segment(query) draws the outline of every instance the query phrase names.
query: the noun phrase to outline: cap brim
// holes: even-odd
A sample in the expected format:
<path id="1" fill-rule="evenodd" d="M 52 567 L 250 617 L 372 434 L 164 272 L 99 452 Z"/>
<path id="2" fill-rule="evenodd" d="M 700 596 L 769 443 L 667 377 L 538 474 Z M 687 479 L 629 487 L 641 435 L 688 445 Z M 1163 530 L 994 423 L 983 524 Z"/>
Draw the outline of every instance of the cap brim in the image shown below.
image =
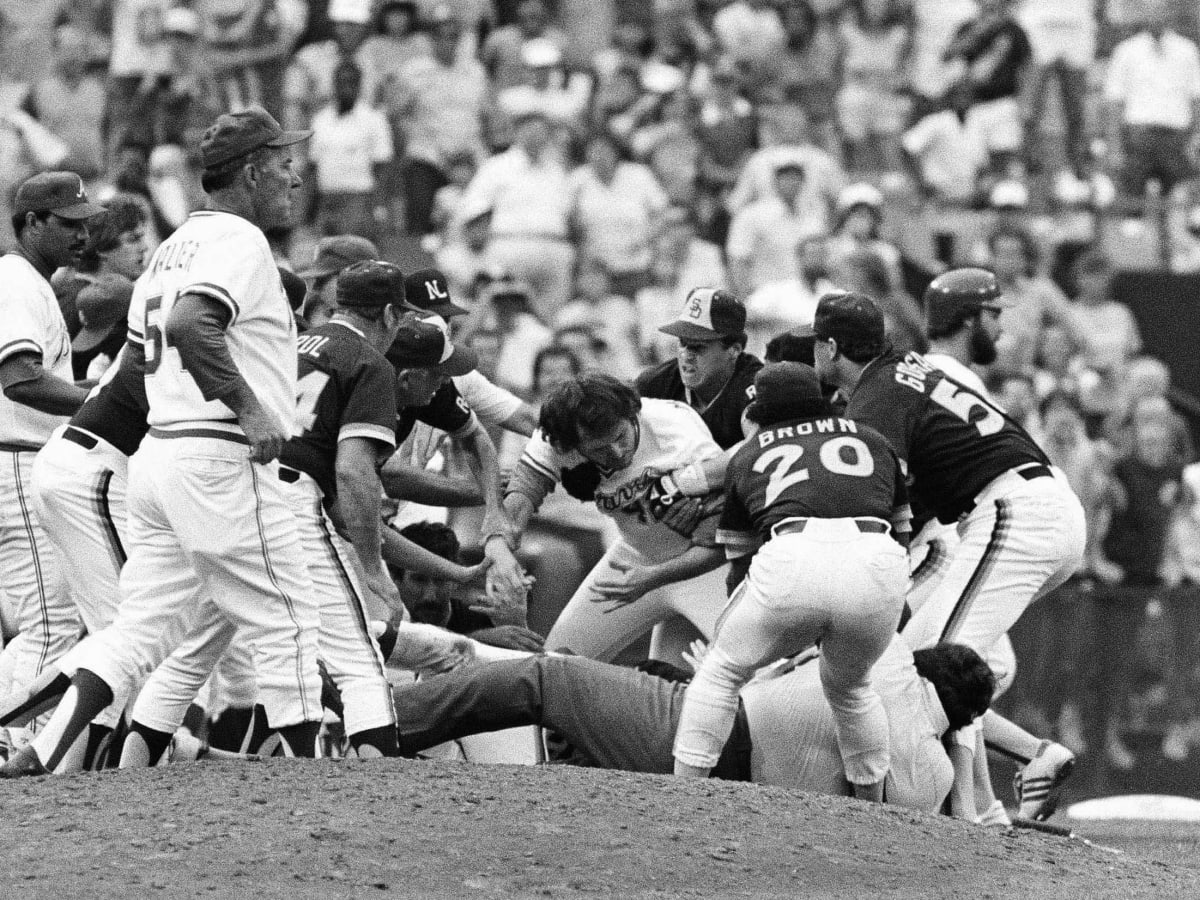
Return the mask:
<path id="1" fill-rule="evenodd" d="M 796 337 L 805 338 L 812 337 L 817 338 L 821 337 L 816 330 L 814 323 L 803 325 L 791 330 L 791 334 Z"/>
<path id="2" fill-rule="evenodd" d="M 456 316 L 469 314 L 469 310 L 452 302 L 448 301 L 421 311 L 423 312 L 431 312 L 440 316 L 444 319 L 449 319 Z"/>
<path id="3" fill-rule="evenodd" d="M 85 220 L 105 211 L 105 208 L 99 205 L 88 202 L 83 202 L 69 206 L 48 211 L 61 218 L 72 220 Z"/>
<path id="4" fill-rule="evenodd" d="M 458 344 L 453 344 L 453 351 L 449 358 L 434 367 L 452 377 L 464 375 L 476 369 L 478 364 L 478 358 L 475 352 Z"/>
<path id="5" fill-rule="evenodd" d="M 277 137 L 265 143 L 264 146 L 275 148 L 284 147 L 300 143 L 312 137 L 314 131 L 308 130 L 301 131 L 285 131 Z"/>
<path id="6" fill-rule="evenodd" d="M 97 347 L 110 337 L 117 323 L 115 323 L 103 328 L 96 328 L 88 327 L 81 330 L 71 342 L 73 353 L 85 353 Z"/>
<path id="7" fill-rule="evenodd" d="M 658 328 L 660 332 L 683 339 L 710 341 L 718 340 L 726 336 L 713 330 L 688 322 L 674 321 Z"/>
<path id="8" fill-rule="evenodd" d="M 300 270 L 294 274 L 303 279 L 327 277 L 335 274 L 341 271 L 341 267 L 313 267 Z"/>
<path id="9" fill-rule="evenodd" d="M 998 310 L 1010 308 L 1015 305 L 1014 301 L 1008 299 L 1002 295 L 980 305 L 984 308 L 992 308 Z"/>

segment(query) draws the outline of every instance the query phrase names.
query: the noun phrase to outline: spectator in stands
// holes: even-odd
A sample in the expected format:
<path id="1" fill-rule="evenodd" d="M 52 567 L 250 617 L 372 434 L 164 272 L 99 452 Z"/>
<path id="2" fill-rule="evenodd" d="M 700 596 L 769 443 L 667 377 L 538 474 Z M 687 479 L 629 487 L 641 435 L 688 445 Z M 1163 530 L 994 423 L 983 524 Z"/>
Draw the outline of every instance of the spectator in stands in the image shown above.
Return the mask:
<path id="1" fill-rule="evenodd" d="M 569 231 L 571 196 L 566 168 L 552 142 L 551 124 L 543 111 L 536 107 L 523 111 L 516 121 L 513 147 L 483 162 L 462 199 L 464 209 L 492 208 L 489 255 L 493 263 L 529 285 L 534 310 L 548 320 L 568 299 L 572 288 L 575 253 Z"/>
<path id="2" fill-rule="evenodd" d="M 1044 446 L 1045 436 L 1035 384 L 1031 373 L 1023 371 L 1014 373 L 1007 373 L 1002 376 L 995 394 L 996 400 L 1012 419 L 1018 423 L 1040 446 Z"/>
<path id="3" fill-rule="evenodd" d="M 998 368 L 1003 371 L 1020 372 L 1031 367 L 1041 344 L 1042 331 L 1049 323 L 1060 324 L 1074 335 L 1074 327 L 1069 304 L 1062 292 L 1051 280 L 1040 274 L 1038 247 L 1033 237 L 1025 230 L 1013 225 L 994 229 L 989 238 L 990 266 L 1011 305 L 1001 312 L 1002 333 L 998 345 L 999 353 Z"/>
<path id="4" fill-rule="evenodd" d="M 767 97 L 770 102 L 795 104 L 806 112 L 813 131 L 812 140 L 827 152 L 840 153 L 840 144 L 833 113 L 836 108 L 835 99 L 838 87 L 841 53 L 838 40 L 831 24 L 817 15 L 810 0 L 790 0 L 781 9 L 787 43 L 776 70 L 776 78 Z"/>
<path id="5" fill-rule="evenodd" d="M 105 116 L 107 127 L 107 147 L 110 155 L 126 141 L 127 133 L 131 131 L 142 141 L 148 143 L 147 131 L 155 119 L 155 90 L 157 77 L 170 74 L 172 61 L 169 46 L 163 35 L 164 19 L 170 5 L 168 0 L 116 0 L 113 5 L 111 55 L 109 66 L 108 101 Z"/>
<path id="6" fill-rule="evenodd" d="M 725 190 L 733 186 L 747 157 L 757 145 L 758 120 L 753 104 L 742 95 L 740 74 L 733 61 L 726 57 L 721 57 L 714 64 L 698 110 L 697 133 L 701 149 L 699 178 L 706 183 Z"/>
<path id="7" fill-rule="evenodd" d="M 1078 293 L 1071 310 L 1076 332 L 1082 344 L 1081 349 L 1085 363 L 1095 370 L 1124 371 L 1129 361 L 1141 351 L 1142 345 L 1139 329 L 1134 316 L 1126 305 L 1112 298 L 1111 289 L 1112 272 L 1108 256 L 1102 250 L 1090 250 L 1080 255 L 1075 264 L 1075 277 Z"/>
<path id="8" fill-rule="evenodd" d="M 198 0 L 194 7 L 200 18 L 205 57 L 219 80 L 223 101 L 222 110 L 240 110 L 252 105 L 262 106 L 277 117 L 283 114 L 284 83 L 289 54 L 307 24 L 307 9 L 293 0 Z"/>
<path id="9" fill-rule="evenodd" d="M 737 63 L 745 69 L 754 82 L 765 83 L 772 80 L 779 60 L 786 46 L 787 38 L 777 5 L 771 0 L 735 0 L 719 10 L 713 19 L 712 31 L 720 47 Z"/>
<path id="10" fill-rule="evenodd" d="M 1197 459 L 1191 432 L 1183 418 L 1169 406 L 1171 383 L 1170 371 L 1162 361 L 1150 356 L 1140 356 L 1130 361 L 1124 369 L 1118 371 L 1114 379 L 1113 403 L 1109 414 L 1103 425 L 1104 435 L 1119 452 L 1131 452 L 1135 411 L 1143 401 L 1154 399 L 1168 405 L 1169 433 L 1168 454 L 1171 460 L 1181 467 Z"/>
<path id="11" fill-rule="evenodd" d="M 333 102 L 319 110 L 313 118 L 309 154 L 316 171 L 320 232 L 325 235 L 354 234 L 374 240 L 378 237 L 378 220 L 386 218 L 386 212 L 376 195 L 376 187 L 386 175 L 386 168 L 394 158 L 391 131 L 383 114 L 363 101 L 361 93 L 362 72 L 352 60 L 344 59 L 334 72 Z"/>
<path id="12" fill-rule="evenodd" d="M 978 197 L 980 176 L 986 171 L 990 161 L 986 137 L 968 114 L 972 100 L 969 82 L 961 81 L 950 92 L 946 106 L 921 117 L 902 137 L 902 148 L 910 169 L 925 199 L 953 205 L 972 204 Z"/>
<path id="13" fill-rule="evenodd" d="M 773 193 L 750 203 L 735 214 L 730 226 L 726 250 L 732 285 L 735 291 L 747 295 L 765 284 L 797 278 L 795 249 L 803 238 L 827 232 L 827 213 L 823 207 L 810 204 L 811 197 L 801 193 L 807 175 L 804 165 L 797 160 L 785 160 L 776 166 Z"/>
<path id="14" fill-rule="evenodd" d="M 1179 503 L 1182 467 L 1170 454 L 1171 411 L 1164 399 L 1146 397 L 1132 411 L 1132 449 L 1114 462 L 1113 515 L 1102 548 L 1120 577 L 1095 591 L 1092 651 L 1090 657 L 1096 664 L 1093 676 L 1096 698 L 1085 721 L 1087 744 L 1095 748 L 1103 748 L 1106 762 L 1120 771 L 1132 768 L 1136 760 L 1122 738 L 1136 657 L 1137 640 L 1148 602 L 1161 588 L 1160 568 L 1164 556 L 1168 527 Z"/>
<path id="15" fill-rule="evenodd" d="M 104 80 L 88 66 L 87 37 L 78 27 L 67 24 L 56 27 L 53 36 L 54 70 L 33 86 L 29 98 L 29 112 L 51 132 L 66 143 L 69 153 L 60 165 L 88 180 L 100 174 L 105 166 L 104 127 L 104 113 L 107 95 Z"/>
<path id="16" fill-rule="evenodd" d="M 656 84 L 646 96 L 650 103 L 645 107 L 637 106 L 629 113 L 630 125 L 613 122 L 613 129 L 618 136 L 627 141 L 635 157 L 649 166 L 672 201 L 694 205 L 700 169 L 701 147 L 697 134 L 698 101 L 683 87 L 683 72 L 673 69 L 666 83 Z"/>
<path id="17" fill-rule="evenodd" d="M 982 0 L 978 15 L 961 25 L 944 54 L 946 61 L 961 60 L 965 69 L 964 79 L 970 86 L 972 103 L 968 115 L 978 129 L 988 151 L 995 159 L 1010 160 L 1018 157 L 1022 144 L 1022 113 L 1019 102 L 1023 78 L 1032 60 L 1032 52 L 1028 37 L 1012 12 L 1013 0 Z"/>
<path id="18" fill-rule="evenodd" d="M 336 307 L 336 276 L 344 269 L 356 262 L 381 258 L 379 250 L 371 241 L 360 236 L 345 234 L 322 238 L 315 249 L 312 264 L 296 273 L 308 283 L 308 291 L 303 313 L 309 327 L 316 327 L 328 321 Z"/>
<path id="19" fill-rule="evenodd" d="M 903 281 L 900 250 L 892 243 L 882 238 L 881 231 L 883 222 L 885 201 L 883 194 L 870 183 L 856 183 L 846 187 L 838 196 L 833 234 L 829 242 L 829 249 L 834 261 L 839 260 L 858 250 L 870 250 L 883 259 L 888 268 L 890 285 L 893 290 L 903 289 Z"/>
<path id="20" fill-rule="evenodd" d="M 648 167 L 631 161 L 624 147 L 610 135 L 598 133 L 587 142 L 584 165 L 570 174 L 570 186 L 572 193 L 574 227 L 580 237 L 580 254 L 583 259 L 599 264 L 606 271 L 613 293 L 630 299 L 649 282 L 653 251 L 653 238 L 668 202 L 665 192 Z"/>
<path id="21" fill-rule="evenodd" d="M 481 65 L 471 55 L 459 53 L 462 26 L 448 6 L 441 5 L 434 10 L 429 25 L 433 52 L 402 61 L 396 79 L 388 90 L 388 113 L 405 146 L 405 160 L 403 169 L 407 228 L 410 234 L 421 235 L 431 232 L 435 197 L 438 190 L 448 183 L 450 161 L 457 155 L 479 158 L 483 151 L 482 119 L 488 92 L 487 78 Z"/>
<path id="22" fill-rule="evenodd" d="M 1168 588 L 1161 598 L 1169 627 L 1171 653 L 1166 670 L 1167 701 L 1165 705 L 1170 722 L 1160 747 L 1164 757 L 1175 762 L 1183 762 L 1194 747 L 1200 746 L 1200 710 L 1195 699 L 1200 686 L 1197 682 L 1197 665 L 1200 661 L 1197 642 L 1200 637 L 1200 463 L 1191 463 L 1183 469 L 1180 501 L 1169 527 L 1163 573 Z"/>
<path id="23" fill-rule="evenodd" d="M 508 115 L 535 105 L 543 110 L 555 125 L 573 135 L 583 134 L 584 120 L 591 91 L 591 79 L 582 72 L 572 73 L 566 68 L 562 51 L 558 45 L 544 37 L 525 41 L 521 49 L 521 59 L 528 73 L 524 83 L 504 89 L 495 97 L 498 110 Z"/>
<path id="24" fill-rule="evenodd" d="M 913 44 L 910 54 L 909 82 L 918 99 L 918 105 L 928 108 L 939 102 L 962 77 L 961 59 L 947 60 L 944 55 L 959 28 L 977 14 L 976 0 L 910 0 L 912 23 L 911 31 Z"/>
<path id="25" fill-rule="evenodd" d="M 195 12 L 185 7 L 174 7 L 168 10 L 164 20 L 164 36 L 171 48 L 172 72 L 163 85 L 160 97 L 159 116 L 155 135 L 157 143 L 175 145 L 184 154 L 194 153 L 203 133 L 219 115 L 227 109 L 225 94 L 213 70 L 206 47 L 201 44 L 201 23 Z"/>
<path id="26" fill-rule="evenodd" d="M 328 17 L 333 29 L 333 39 L 307 44 L 295 53 L 286 72 L 284 91 L 284 113 L 282 124 L 287 128 L 299 129 L 308 127 L 317 111 L 333 101 L 334 73 L 343 60 L 352 60 L 366 38 L 370 23 L 370 0 L 331 0 L 328 10 Z"/>
<path id="27" fill-rule="evenodd" d="M 898 16 L 893 0 L 854 0 L 848 6 L 839 31 L 843 50 L 842 61 L 843 83 L 836 100 L 848 167 L 853 170 L 899 170 L 901 165 L 898 142 L 907 117 L 907 104 L 899 91 L 911 43 L 906 23 Z"/>
<path id="28" fill-rule="evenodd" d="M 1018 15 L 1031 43 L 1034 67 L 1028 107 L 1025 117 L 1026 155 L 1031 170 L 1040 167 L 1044 145 L 1038 138 L 1051 85 L 1056 82 L 1064 127 L 1066 158 L 1076 176 L 1084 176 L 1087 156 L 1085 108 L 1088 74 L 1095 62 L 1098 25 L 1096 0 L 1040 0 L 1023 4 Z"/>
<path id="29" fill-rule="evenodd" d="M 521 0 L 516 9 L 516 20 L 514 24 L 501 27 L 491 33 L 481 49 L 481 59 L 488 72 L 493 89 L 498 92 L 526 83 L 527 71 L 526 64 L 522 57 L 522 50 L 527 42 L 538 39 L 550 42 L 561 52 L 565 52 L 568 45 L 568 38 L 562 30 L 551 24 L 549 10 L 544 0 Z"/>
<path id="30" fill-rule="evenodd" d="M 532 290 L 522 282 L 507 276 L 491 282 L 481 293 L 467 330 L 471 332 L 478 328 L 496 332 L 500 338 L 501 346 L 498 354 L 494 382 L 522 396 L 527 396 L 531 386 L 533 360 L 537 353 L 552 342 L 552 332 L 534 312 Z"/>
<path id="31" fill-rule="evenodd" d="M 630 380 L 642 369 L 638 345 L 638 324 L 636 307 L 628 295 L 616 292 L 612 287 L 613 282 L 604 263 L 594 258 L 588 258 L 581 263 L 576 281 L 575 299 L 560 310 L 553 323 L 557 329 L 573 326 L 584 326 L 605 344 L 603 370 L 623 380 Z"/>
<path id="32" fill-rule="evenodd" d="M 1110 146 L 1122 175 L 1122 188 L 1138 197 L 1152 178 L 1158 180 L 1164 194 L 1196 175 L 1190 152 L 1191 137 L 1200 120 L 1200 51 L 1194 42 L 1169 29 L 1170 10 L 1166 0 L 1143 0 L 1140 5 L 1143 21 L 1143 29 L 1116 46 L 1106 73 L 1104 92 Z"/>
<path id="33" fill-rule="evenodd" d="M 385 106 L 391 83 L 401 80 L 403 68 L 415 60 L 433 54 L 433 42 L 430 34 L 418 29 L 419 5 L 411 0 L 384 0 L 379 7 L 375 22 L 375 33 L 366 38 L 356 54 L 356 60 L 363 72 L 363 95 L 372 106 Z M 437 6 L 428 24 L 432 31 L 436 26 L 437 18 L 450 11 L 448 7 Z"/>

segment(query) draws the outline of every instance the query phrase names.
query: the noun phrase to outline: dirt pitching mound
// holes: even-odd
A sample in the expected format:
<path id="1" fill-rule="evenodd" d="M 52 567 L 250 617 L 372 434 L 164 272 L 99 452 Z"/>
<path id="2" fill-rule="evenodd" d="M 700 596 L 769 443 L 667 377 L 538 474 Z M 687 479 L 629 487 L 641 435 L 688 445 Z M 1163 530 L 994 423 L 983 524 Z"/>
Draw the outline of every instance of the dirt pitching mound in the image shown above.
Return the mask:
<path id="1" fill-rule="evenodd" d="M 1123 898 L 1200 896 L 1200 870 L 1109 853 L 1061 838 L 1026 832 L 1004 835 L 937 817 L 752 785 L 687 781 L 559 766 L 531 768 L 402 761 L 301 762 L 283 760 L 248 764 L 191 764 L 158 769 L 0 782 L 3 850 L 0 854 L 0 898 L 345 898 L 399 896 L 419 898 L 576 897 L 666 898 L 815 896 L 828 898 L 1035 897 Z"/>

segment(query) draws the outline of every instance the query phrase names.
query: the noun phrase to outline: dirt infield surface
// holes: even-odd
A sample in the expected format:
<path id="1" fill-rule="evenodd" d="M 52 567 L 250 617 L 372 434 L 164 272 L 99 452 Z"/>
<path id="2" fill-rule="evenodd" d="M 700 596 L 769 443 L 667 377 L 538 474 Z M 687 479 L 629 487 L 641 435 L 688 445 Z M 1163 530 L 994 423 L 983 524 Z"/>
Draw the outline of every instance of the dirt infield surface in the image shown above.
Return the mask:
<path id="1" fill-rule="evenodd" d="M 1026 832 L 1002 835 L 937 817 L 743 784 L 694 782 L 558 766 L 531 768 L 406 761 L 301 762 L 282 760 L 248 764 L 212 763 L 0 783 L 0 898 L 349 898 L 390 896 L 422 898 L 588 898 L 804 897 L 1135 898 L 1200 896 L 1200 871 L 1191 853 L 1178 865 L 1133 854 L 1113 854 L 1062 838 Z"/>

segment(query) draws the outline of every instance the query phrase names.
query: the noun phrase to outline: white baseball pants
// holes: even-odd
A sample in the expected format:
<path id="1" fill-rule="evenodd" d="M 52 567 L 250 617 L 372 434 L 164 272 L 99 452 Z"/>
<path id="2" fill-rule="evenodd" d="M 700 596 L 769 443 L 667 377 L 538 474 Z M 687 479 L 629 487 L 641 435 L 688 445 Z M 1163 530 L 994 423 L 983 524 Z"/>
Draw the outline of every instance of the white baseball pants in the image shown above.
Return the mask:
<path id="1" fill-rule="evenodd" d="M 83 627 L 62 572 L 59 558 L 43 527 L 34 502 L 33 476 L 36 451 L 0 451 L 0 570 L 3 574 L 4 591 L 17 615 L 18 635 L 3 649 L 4 667 L 11 666 L 10 692 L 22 691 L 49 666 L 54 663 L 78 640 Z"/>
<path id="2" fill-rule="evenodd" d="M 834 717 L 839 750 L 849 782 L 870 785 L 885 778 L 890 765 L 889 729 L 886 711 L 870 680 L 870 669 L 887 647 L 899 621 L 908 579 L 907 552 L 886 533 L 862 533 L 855 519 L 809 519 L 803 532 L 778 534 L 757 551 L 746 579 L 735 592 L 718 625 L 716 636 L 695 679 L 689 684 L 674 747 L 675 759 L 692 767 L 710 769 L 716 764 L 734 723 L 740 689 L 761 666 L 821 642 L 820 680 Z"/>
<path id="3" fill-rule="evenodd" d="M 72 669 L 88 668 L 116 691 L 159 666 L 197 624 L 211 621 L 206 604 L 214 604 L 231 629 L 240 628 L 253 649 L 260 696 L 273 729 L 321 719 L 321 682 L 317 664 L 317 606 L 295 520 L 278 480 L 277 466 L 250 463 L 246 444 L 207 436 L 155 437 L 153 431 L 130 461 L 129 508 L 130 554 L 120 579 L 121 601 L 114 625 L 81 643 L 69 656 Z"/>
<path id="4" fill-rule="evenodd" d="M 342 696 L 347 734 L 351 734 L 396 724 L 393 700 L 382 656 L 370 632 L 352 548 L 337 534 L 323 506 L 323 493 L 309 476 L 301 474 L 297 482 L 280 485 L 295 517 L 309 575 L 319 604 L 319 654 Z M 217 620 L 207 622 L 153 673 L 134 706 L 133 719 L 159 731 L 172 732 L 182 723 L 184 715 L 228 647 L 228 654 L 238 654 L 246 642 Z"/>
<path id="5" fill-rule="evenodd" d="M 948 640 L 968 645 L 985 657 L 1030 604 L 1050 592 L 1076 571 L 1082 559 L 1085 542 L 1084 510 L 1061 473 L 1027 480 L 1014 470 L 997 477 L 981 492 L 972 511 L 958 525 L 959 544 L 952 549 L 946 569 L 903 632 L 914 650 Z"/>
<path id="6" fill-rule="evenodd" d="M 691 621 L 706 639 L 711 639 L 718 618 L 726 603 L 723 570 L 652 591 L 630 604 L 620 606 L 598 594 L 593 587 L 600 578 L 617 573 L 619 567 L 651 564 L 655 561 L 622 540 L 614 544 L 590 572 L 559 615 L 546 639 L 548 650 L 568 649 L 576 654 L 600 661 L 611 661 L 626 647 L 657 624 L 679 615 Z"/>

